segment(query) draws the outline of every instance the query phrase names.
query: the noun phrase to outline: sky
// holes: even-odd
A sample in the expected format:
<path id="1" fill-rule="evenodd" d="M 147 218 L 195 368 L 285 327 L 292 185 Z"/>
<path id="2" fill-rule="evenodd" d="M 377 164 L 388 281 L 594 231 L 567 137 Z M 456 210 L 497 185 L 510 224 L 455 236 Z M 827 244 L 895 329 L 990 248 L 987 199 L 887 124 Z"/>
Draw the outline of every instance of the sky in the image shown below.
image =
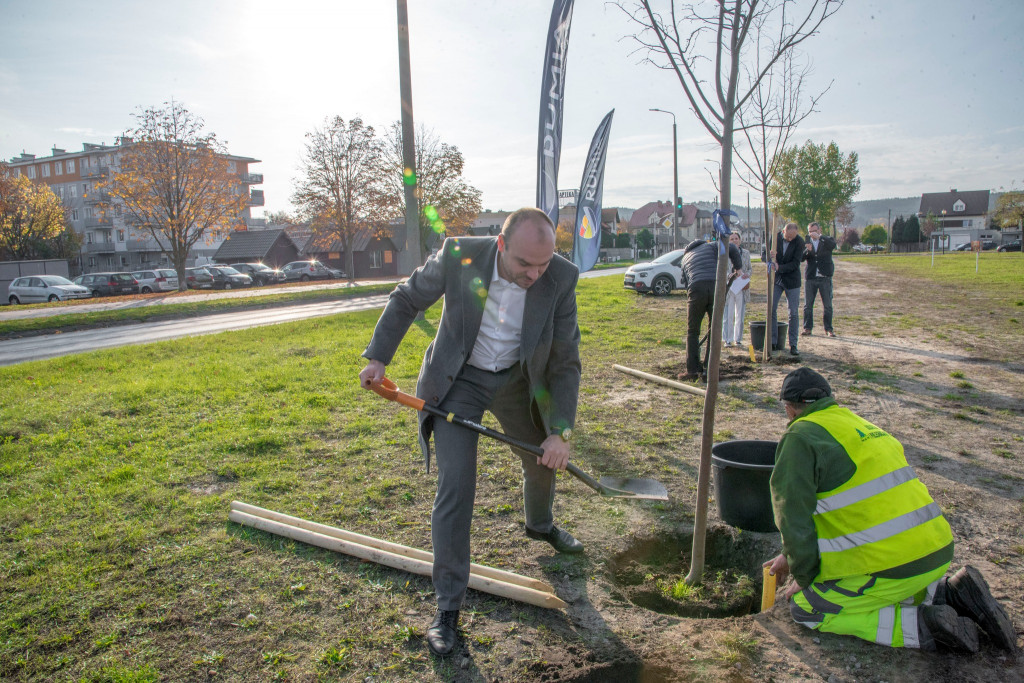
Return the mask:
<path id="1" fill-rule="evenodd" d="M 400 118 L 396 4 L 383 0 L 179 0 L 171 4 L 130 1 L 0 0 L 0 24 L 6 28 L 0 47 L 0 160 L 26 152 L 48 157 L 52 146 L 78 151 L 84 142 L 110 144 L 133 125 L 137 109 L 179 100 L 238 155 L 259 158 L 267 211 L 289 210 L 305 135 L 330 117 L 359 118 L 381 131 Z M 889 0 L 850 0 L 803 48 L 813 67 L 808 90 L 828 90 L 815 112 L 793 133 L 793 142 L 837 143 L 842 153 L 858 152 L 862 189 L 856 199 L 904 197 L 949 190 L 1022 189 L 1024 181 L 1024 3 L 1019 0 Z M 514 209 L 535 202 L 537 134 L 542 61 L 551 0 L 408 0 L 414 118 L 465 155 L 465 178 L 482 192 L 485 209 Z M 602 0 L 576 0 L 568 50 L 560 189 L 578 188 L 589 143 L 604 114 L 615 108 L 604 183 L 604 206 L 636 207 L 672 196 L 672 121 L 651 107 L 673 111 L 678 125 L 679 188 L 684 201 L 712 201 L 718 195 L 709 173 L 720 155 L 712 138 L 694 116 L 674 74 L 643 63 L 630 36 L 637 30 L 620 8 Z M 747 189 L 734 179 L 733 203 L 745 204 Z"/>

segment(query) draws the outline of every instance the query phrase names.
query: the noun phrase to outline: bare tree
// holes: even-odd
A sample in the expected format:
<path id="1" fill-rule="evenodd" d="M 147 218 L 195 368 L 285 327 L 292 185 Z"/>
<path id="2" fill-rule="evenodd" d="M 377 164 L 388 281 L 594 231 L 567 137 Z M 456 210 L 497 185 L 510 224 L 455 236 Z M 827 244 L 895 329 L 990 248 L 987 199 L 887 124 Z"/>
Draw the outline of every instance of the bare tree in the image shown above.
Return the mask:
<path id="1" fill-rule="evenodd" d="M 727 212 L 730 208 L 733 147 L 737 115 L 745 107 L 759 85 L 783 57 L 817 32 L 822 23 L 841 7 L 842 0 L 815 0 L 799 3 L 795 0 L 698 0 L 689 4 L 666 0 L 657 4 L 665 11 L 654 10 L 656 0 L 620 1 L 616 4 L 640 27 L 634 37 L 647 63 L 674 72 L 696 117 L 721 147 L 720 207 Z M 720 249 L 715 300 L 709 342 L 711 348 L 703 422 L 692 562 L 686 582 L 692 584 L 700 580 L 703 571 L 711 444 L 717 393 L 725 283 L 726 253 Z M 749 76 L 741 82 L 741 67 L 749 69 Z"/>
<path id="2" fill-rule="evenodd" d="M 762 194 L 765 258 L 770 264 L 775 246 L 775 232 L 770 226 L 769 188 L 777 172 L 781 155 L 796 127 L 816 110 L 817 103 L 829 88 L 805 100 L 803 96 L 804 82 L 810 71 L 809 62 L 797 66 L 795 51 L 791 50 L 782 56 L 763 78 L 759 79 L 746 106 L 736 113 L 747 145 L 737 148 L 736 156 L 748 172 L 747 176 L 740 176 L 745 185 Z M 767 277 L 767 305 L 766 320 L 771 319 L 770 311 L 773 304 L 774 283 L 772 277 Z M 749 80 L 757 79 L 761 69 L 756 67 L 745 72 Z M 769 358 L 769 343 L 762 350 L 764 361 Z M 765 334 L 766 343 L 771 335 Z"/>
<path id="3" fill-rule="evenodd" d="M 301 177 L 296 180 L 292 201 L 312 227 L 314 244 L 327 248 L 339 241 L 345 254 L 345 270 L 351 282 L 355 278 L 353 247 L 356 235 L 363 229 L 380 228 L 394 209 L 386 191 L 382 146 L 373 128 L 357 117 L 347 121 L 338 116 L 324 120 L 324 125 L 308 133 L 300 167 Z"/>
<path id="4" fill-rule="evenodd" d="M 434 236 L 465 235 L 481 210 L 481 192 L 469 184 L 463 176 L 464 157 L 457 147 L 441 141 L 433 131 L 421 126 L 415 138 L 415 190 L 419 206 L 420 262 L 424 262 Z M 400 201 L 404 195 L 404 186 L 406 181 L 401 123 L 394 122 L 384 143 L 384 157 L 387 170 L 386 183 L 389 193 Z"/>
<path id="5" fill-rule="evenodd" d="M 179 277 L 179 289 L 187 288 L 184 272 L 187 257 L 192 247 L 201 240 L 210 241 L 238 226 L 249 198 L 239 176 L 233 170 L 224 145 L 211 133 L 204 132 L 204 120 L 189 111 L 180 103 L 171 101 L 160 107 L 151 107 L 136 114 L 137 126 L 119 141 L 120 149 L 116 157 L 117 169 L 101 188 L 108 191 L 115 209 L 120 206 L 126 223 L 134 234 L 151 237 L 172 260 Z M 109 204 L 100 208 L 105 212 L 112 210 Z"/>

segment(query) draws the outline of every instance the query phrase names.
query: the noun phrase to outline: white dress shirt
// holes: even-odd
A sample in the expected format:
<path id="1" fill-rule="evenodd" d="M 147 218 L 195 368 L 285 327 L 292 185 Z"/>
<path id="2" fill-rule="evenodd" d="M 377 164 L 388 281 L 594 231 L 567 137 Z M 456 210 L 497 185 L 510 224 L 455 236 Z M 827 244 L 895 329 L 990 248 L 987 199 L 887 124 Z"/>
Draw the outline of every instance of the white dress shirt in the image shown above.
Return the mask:
<path id="1" fill-rule="evenodd" d="M 526 290 L 502 278 L 499 274 L 497 260 L 500 256 L 500 251 L 496 256 L 493 273 L 477 338 L 468 363 L 478 368 L 494 372 L 508 368 L 519 362 L 523 314 L 525 303 Z"/>

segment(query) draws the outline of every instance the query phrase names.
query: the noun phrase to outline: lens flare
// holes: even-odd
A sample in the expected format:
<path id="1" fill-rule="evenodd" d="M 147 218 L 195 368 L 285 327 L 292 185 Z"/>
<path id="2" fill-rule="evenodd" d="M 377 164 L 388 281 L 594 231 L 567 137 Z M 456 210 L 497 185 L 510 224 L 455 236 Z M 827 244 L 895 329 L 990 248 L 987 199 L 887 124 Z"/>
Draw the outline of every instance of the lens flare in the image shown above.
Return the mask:
<path id="1" fill-rule="evenodd" d="M 403 171 L 403 181 L 406 185 L 415 186 L 417 181 L 415 172 L 411 168 L 406 167 Z"/>

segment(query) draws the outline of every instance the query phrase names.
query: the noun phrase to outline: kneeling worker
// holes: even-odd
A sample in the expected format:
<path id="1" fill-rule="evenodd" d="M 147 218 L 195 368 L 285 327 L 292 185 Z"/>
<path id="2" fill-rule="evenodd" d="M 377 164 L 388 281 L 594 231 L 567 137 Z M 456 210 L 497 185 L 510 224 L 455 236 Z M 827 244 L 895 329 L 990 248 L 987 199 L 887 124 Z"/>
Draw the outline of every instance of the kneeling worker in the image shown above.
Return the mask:
<path id="1" fill-rule="evenodd" d="M 954 544 L 949 524 L 904 457 L 902 446 L 895 438 L 835 402 L 829 383 L 819 373 L 802 366 L 785 377 L 780 394 L 791 422 L 779 444 L 771 484 L 775 520 L 782 536 L 783 553 L 764 564 L 783 581 L 789 572 L 794 579 L 785 592 L 795 621 L 812 629 L 855 636 L 887 646 L 978 652 L 980 627 L 996 646 L 1013 652 L 1016 647 L 1016 633 L 1008 615 L 992 596 L 980 571 L 967 565 L 947 579 Z"/>

